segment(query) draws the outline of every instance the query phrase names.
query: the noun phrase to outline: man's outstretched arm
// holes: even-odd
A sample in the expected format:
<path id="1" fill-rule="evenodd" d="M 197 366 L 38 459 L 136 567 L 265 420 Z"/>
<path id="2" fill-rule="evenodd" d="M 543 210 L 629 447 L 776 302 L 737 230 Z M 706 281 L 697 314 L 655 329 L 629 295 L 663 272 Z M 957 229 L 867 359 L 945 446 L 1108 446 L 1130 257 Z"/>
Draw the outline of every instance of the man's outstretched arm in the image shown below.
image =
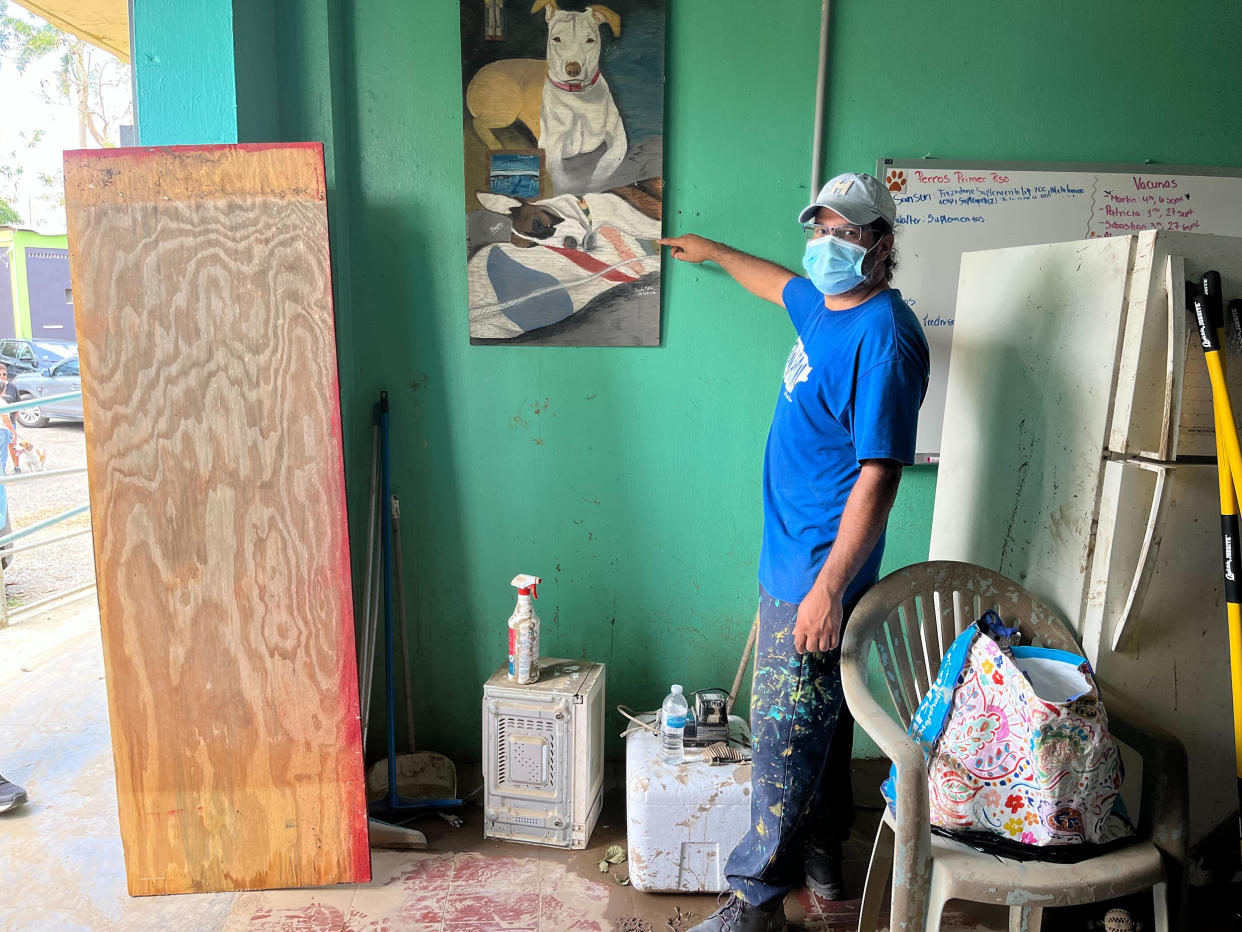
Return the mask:
<path id="1" fill-rule="evenodd" d="M 670 254 L 678 260 L 697 264 L 706 261 L 712 261 L 719 265 L 742 286 L 755 295 L 783 307 L 782 293 L 785 285 L 796 276 L 788 269 L 721 243 L 693 234 L 659 239 L 659 244 L 670 247 Z"/>

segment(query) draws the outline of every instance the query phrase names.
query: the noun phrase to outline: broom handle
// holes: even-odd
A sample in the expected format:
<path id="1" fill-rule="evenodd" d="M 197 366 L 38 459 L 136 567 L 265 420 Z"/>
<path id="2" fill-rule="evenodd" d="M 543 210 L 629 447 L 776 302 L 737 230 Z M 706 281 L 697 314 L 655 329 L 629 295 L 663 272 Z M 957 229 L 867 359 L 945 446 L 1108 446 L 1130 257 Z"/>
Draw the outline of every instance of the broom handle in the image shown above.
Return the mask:
<path id="1" fill-rule="evenodd" d="M 415 753 L 414 703 L 409 641 L 409 636 L 404 581 L 404 566 L 401 543 L 400 501 L 398 494 L 394 492 L 391 496 L 392 538 L 395 574 L 397 610 L 402 658 L 404 694 L 406 718 L 407 749 L 410 754 Z"/>
<path id="2" fill-rule="evenodd" d="M 733 682 L 732 688 L 727 698 L 726 715 L 731 714 L 735 700 L 739 692 L 746 668 L 749 661 L 757 639 L 759 624 L 759 613 L 757 609 L 747 640 L 743 654 Z"/>
<path id="3" fill-rule="evenodd" d="M 363 752 L 366 748 L 371 701 L 371 688 L 375 657 L 375 625 L 373 621 L 372 600 L 371 596 L 376 566 L 375 551 L 377 520 L 379 465 L 379 439 L 378 404 L 373 408 L 372 448 L 371 469 L 368 499 L 368 522 L 365 570 L 362 598 L 362 627 L 357 659 L 359 668 L 358 686 L 360 697 L 360 712 Z"/>

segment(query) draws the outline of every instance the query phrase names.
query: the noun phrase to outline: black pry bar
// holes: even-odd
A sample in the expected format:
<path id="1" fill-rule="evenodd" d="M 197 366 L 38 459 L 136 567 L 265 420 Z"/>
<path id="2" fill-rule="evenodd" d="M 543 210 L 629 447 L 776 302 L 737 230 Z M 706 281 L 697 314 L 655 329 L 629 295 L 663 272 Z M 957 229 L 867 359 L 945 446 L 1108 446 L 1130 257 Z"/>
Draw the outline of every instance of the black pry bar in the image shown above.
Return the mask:
<path id="1" fill-rule="evenodd" d="M 1228 316 L 1230 327 L 1234 337 L 1235 346 L 1242 350 L 1242 299 L 1233 299 L 1229 302 L 1228 309 Z"/>
<path id="2" fill-rule="evenodd" d="M 1216 328 L 1212 320 L 1209 301 L 1203 294 L 1195 294 L 1192 301 L 1202 346 L 1205 352 L 1219 351 L 1220 347 Z"/>
<path id="3" fill-rule="evenodd" d="M 1215 270 L 1208 270 L 1201 276 L 1201 291 L 1206 300 L 1210 323 L 1218 330 L 1222 329 L 1224 324 L 1222 291 L 1220 274 Z"/>

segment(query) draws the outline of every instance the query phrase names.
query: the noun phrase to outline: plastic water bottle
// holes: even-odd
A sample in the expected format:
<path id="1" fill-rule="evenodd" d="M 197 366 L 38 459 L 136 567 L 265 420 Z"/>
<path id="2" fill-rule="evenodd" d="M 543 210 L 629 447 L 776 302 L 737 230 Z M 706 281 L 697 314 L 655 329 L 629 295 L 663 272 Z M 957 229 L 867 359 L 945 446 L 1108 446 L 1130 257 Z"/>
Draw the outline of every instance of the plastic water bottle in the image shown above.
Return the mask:
<path id="1" fill-rule="evenodd" d="M 673 684 L 669 695 L 665 699 L 662 706 L 660 733 L 661 752 L 664 763 L 673 765 L 682 763 L 684 759 L 684 748 L 683 741 L 688 707 L 681 685 Z"/>

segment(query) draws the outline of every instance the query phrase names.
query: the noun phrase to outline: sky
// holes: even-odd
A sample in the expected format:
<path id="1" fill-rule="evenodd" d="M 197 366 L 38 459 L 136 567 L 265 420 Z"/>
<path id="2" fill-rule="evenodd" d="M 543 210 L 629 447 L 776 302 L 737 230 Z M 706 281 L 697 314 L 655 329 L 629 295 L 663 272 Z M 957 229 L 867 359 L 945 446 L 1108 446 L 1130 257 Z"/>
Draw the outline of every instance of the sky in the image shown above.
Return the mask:
<path id="1" fill-rule="evenodd" d="M 66 228 L 63 208 L 46 202 L 39 197 L 49 189 L 38 181 L 39 173 L 60 174 L 63 150 L 79 148 L 76 110 L 56 94 L 53 77 L 58 64 L 58 55 L 51 54 L 32 64 L 20 75 L 11 60 L 0 54 L 0 165 L 19 165 L 25 169 L 13 205 L 22 216 L 25 225 L 46 233 L 64 233 Z M 129 89 L 126 85 L 122 90 L 111 94 L 110 111 L 122 112 L 128 103 Z M 10 3 L 9 13 L 40 25 L 43 21 Z M 33 149 L 26 145 L 34 130 L 45 130 L 41 143 Z M 7 197 L 11 196 L 10 186 L 0 179 L 0 193 Z M 94 49 L 94 54 L 101 58 L 108 53 Z"/>

